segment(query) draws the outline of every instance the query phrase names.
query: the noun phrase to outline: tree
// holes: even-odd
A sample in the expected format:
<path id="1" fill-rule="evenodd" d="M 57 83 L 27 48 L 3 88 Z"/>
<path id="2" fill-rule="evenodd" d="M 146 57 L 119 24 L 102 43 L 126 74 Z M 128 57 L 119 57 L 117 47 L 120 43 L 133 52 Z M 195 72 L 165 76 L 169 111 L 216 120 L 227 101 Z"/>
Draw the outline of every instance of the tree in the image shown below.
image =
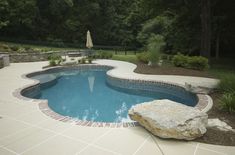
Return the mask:
<path id="1" fill-rule="evenodd" d="M 211 53 L 211 4 L 210 0 L 201 0 L 201 23 L 202 27 L 201 36 L 201 56 L 208 57 L 206 58 L 210 59 Z"/>
<path id="2" fill-rule="evenodd" d="M 0 3 L 0 16 L 1 14 L 0 19 L 0 29 L 3 27 L 7 26 L 9 24 L 9 20 L 7 18 L 7 12 L 9 5 L 7 1 L 8 0 L 1 0 Z"/>

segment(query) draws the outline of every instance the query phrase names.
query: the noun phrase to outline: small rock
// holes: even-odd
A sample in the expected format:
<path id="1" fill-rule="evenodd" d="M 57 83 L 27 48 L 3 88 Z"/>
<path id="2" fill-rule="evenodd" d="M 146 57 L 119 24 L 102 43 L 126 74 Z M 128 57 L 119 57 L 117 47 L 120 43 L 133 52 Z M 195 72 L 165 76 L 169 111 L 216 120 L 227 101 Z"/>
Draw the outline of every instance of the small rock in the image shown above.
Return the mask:
<path id="1" fill-rule="evenodd" d="M 217 118 L 213 119 L 208 119 L 208 123 L 207 128 L 216 128 L 223 131 L 231 131 L 235 132 L 235 130 L 225 122 L 222 121 Z"/>
<path id="2" fill-rule="evenodd" d="M 193 93 L 200 94 L 207 94 L 211 93 L 212 89 L 204 87 L 195 86 L 191 85 L 193 84 L 185 83 L 185 88 L 188 92 L 189 91 Z"/>
<path id="3" fill-rule="evenodd" d="M 195 108 L 184 105 L 183 104 L 168 100 L 155 100 L 153 101 L 144 103 L 133 106 L 129 111 L 130 118 L 138 122 L 148 130 L 153 133 L 153 134 L 162 138 L 172 138 L 179 139 L 192 140 L 203 135 L 206 131 L 207 120 L 208 116 L 206 113 L 202 112 Z"/>

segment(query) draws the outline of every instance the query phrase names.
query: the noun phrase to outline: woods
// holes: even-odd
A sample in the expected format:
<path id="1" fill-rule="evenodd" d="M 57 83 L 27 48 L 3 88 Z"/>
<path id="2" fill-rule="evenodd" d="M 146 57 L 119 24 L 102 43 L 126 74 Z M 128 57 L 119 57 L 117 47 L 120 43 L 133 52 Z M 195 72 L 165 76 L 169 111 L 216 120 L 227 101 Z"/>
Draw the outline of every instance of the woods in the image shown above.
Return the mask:
<path id="1" fill-rule="evenodd" d="M 83 45 L 85 41 L 86 30 L 90 30 L 92 34 L 95 45 L 119 46 L 126 47 L 132 47 L 136 49 L 145 47 L 149 39 L 156 35 L 160 35 L 164 38 L 165 44 L 163 51 L 170 54 L 174 54 L 178 52 L 191 55 L 201 55 L 208 58 L 217 56 L 232 56 L 234 47 L 234 36 L 235 18 L 233 9 L 235 5 L 232 0 L 227 1 L 217 0 L 197 0 L 193 1 L 189 0 L 100 0 L 22 0 L 18 1 L 12 0 L 0 0 L 0 39 L 3 40 L 9 39 L 14 40 L 27 40 L 51 42 L 55 42 L 64 47 L 65 43 L 69 43 Z"/>

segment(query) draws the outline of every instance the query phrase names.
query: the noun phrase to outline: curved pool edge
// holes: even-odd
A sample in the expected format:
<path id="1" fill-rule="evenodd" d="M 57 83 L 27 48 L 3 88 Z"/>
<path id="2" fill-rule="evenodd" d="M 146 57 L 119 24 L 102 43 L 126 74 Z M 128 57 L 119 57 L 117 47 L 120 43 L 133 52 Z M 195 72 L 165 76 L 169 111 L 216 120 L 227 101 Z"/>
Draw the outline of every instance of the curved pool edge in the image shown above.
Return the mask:
<path id="1" fill-rule="evenodd" d="M 81 66 L 90 67 L 99 66 L 110 67 L 110 70 L 107 71 L 107 76 L 113 77 L 115 78 L 119 78 L 122 80 L 143 81 L 154 82 L 171 85 L 185 89 L 183 86 L 175 83 L 159 81 L 155 80 L 136 79 L 130 77 L 129 79 L 117 77 L 109 73 L 113 70 L 118 68 L 117 67 L 117 66 L 108 65 L 94 64 L 84 64 L 86 65 L 66 66 L 58 66 L 45 69 L 38 71 L 27 73 L 22 75 L 21 78 L 29 80 L 33 81 L 32 82 L 31 84 L 25 85 L 22 87 L 17 89 L 13 92 L 13 96 L 14 96 L 20 99 L 33 102 L 38 104 L 39 109 L 46 115 L 52 118 L 53 119 L 64 122 L 71 123 L 76 125 L 94 127 L 110 127 L 114 128 L 125 127 L 123 128 L 139 126 L 139 122 L 131 122 L 113 123 L 99 122 L 95 122 L 83 120 L 79 120 L 68 116 L 64 116 L 57 113 L 52 110 L 48 105 L 48 101 L 46 100 L 38 99 L 34 99 L 23 96 L 22 94 L 24 90 L 38 86 L 40 83 L 38 80 L 30 78 L 30 75 L 34 75 L 39 74 L 45 72 L 49 70 L 74 67 L 76 68 Z M 211 108 L 213 104 L 213 102 L 210 96 L 208 95 L 200 94 L 196 94 L 197 98 L 198 98 L 198 102 L 195 107 L 196 108 L 203 112 L 208 112 Z"/>

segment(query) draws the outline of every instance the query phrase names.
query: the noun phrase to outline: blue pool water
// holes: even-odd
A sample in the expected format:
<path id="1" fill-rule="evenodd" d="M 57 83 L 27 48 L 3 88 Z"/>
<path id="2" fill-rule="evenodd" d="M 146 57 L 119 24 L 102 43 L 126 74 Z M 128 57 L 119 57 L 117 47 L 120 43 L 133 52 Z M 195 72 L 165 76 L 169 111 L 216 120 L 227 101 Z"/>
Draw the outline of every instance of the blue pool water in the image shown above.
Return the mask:
<path id="1" fill-rule="evenodd" d="M 141 90 L 131 90 L 115 87 L 108 84 L 106 78 L 106 70 L 67 70 L 69 71 L 64 71 L 57 75 L 57 82 L 52 85 L 42 85 L 40 92 L 37 96 L 30 96 L 39 99 L 47 99 L 50 108 L 61 115 L 70 116 L 77 119 L 93 121 L 100 122 L 120 122 L 131 121 L 128 117 L 128 111 L 132 105 L 157 99 L 169 99 L 189 105 L 194 106 L 196 102 L 195 96 L 192 94 L 186 94 L 186 97 L 179 97 L 179 95 L 175 95 L 171 89 L 171 95 L 166 91 L 157 92 L 153 92 Z"/>

